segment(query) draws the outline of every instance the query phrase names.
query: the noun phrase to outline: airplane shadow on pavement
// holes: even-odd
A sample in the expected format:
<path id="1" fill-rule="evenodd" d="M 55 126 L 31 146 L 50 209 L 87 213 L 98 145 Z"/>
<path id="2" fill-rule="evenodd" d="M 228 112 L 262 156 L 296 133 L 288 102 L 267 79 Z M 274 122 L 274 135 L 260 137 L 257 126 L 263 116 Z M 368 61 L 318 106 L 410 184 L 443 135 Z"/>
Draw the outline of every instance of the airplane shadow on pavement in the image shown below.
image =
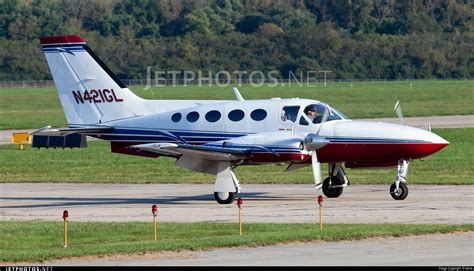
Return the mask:
<path id="1" fill-rule="evenodd" d="M 200 194 L 202 195 L 188 196 L 167 197 L 145 198 L 103 198 L 97 197 L 91 198 L 83 197 L 1 197 L 0 199 L 3 203 L 0 207 L 0 209 L 38 208 L 53 207 L 80 206 L 107 205 L 145 204 L 167 204 L 171 205 L 180 204 L 192 204 L 192 202 L 215 202 L 213 194 Z M 261 192 L 254 193 L 243 193 L 237 196 L 249 201 L 268 200 L 279 200 L 285 197 L 268 196 L 267 193 Z M 28 204 L 22 205 L 14 204 L 16 205 L 4 205 L 9 201 L 28 201 Z M 32 203 L 29 201 L 33 201 L 50 202 L 48 203 L 30 204 Z"/>

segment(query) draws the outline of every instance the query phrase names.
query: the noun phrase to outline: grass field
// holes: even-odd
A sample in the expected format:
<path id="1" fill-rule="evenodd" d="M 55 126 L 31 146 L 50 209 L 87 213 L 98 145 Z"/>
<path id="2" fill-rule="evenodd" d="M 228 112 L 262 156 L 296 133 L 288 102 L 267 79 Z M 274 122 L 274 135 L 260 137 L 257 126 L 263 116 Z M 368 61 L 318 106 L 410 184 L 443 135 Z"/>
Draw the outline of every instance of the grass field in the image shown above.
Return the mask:
<path id="1" fill-rule="evenodd" d="M 287 98 L 292 97 L 306 98 L 324 101 L 338 109 L 351 118 L 395 117 L 393 106 L 398 99 L 402 102 L 403 111 L 406 117 L 415 116 L 448 115 L 465 115 L 474 114 L 474 81 L 469 79 L 464 81 L 406 81 L 378 82 L 328 83 L 327 88 L 321 83 L 310 86 L 300 86 L 294 83 L 290 86 L 266 87 L 253 87 L 249 85 L 244 85 L 239 88 L 245 99 L 263 99 L 275 97 Z M 0 129 L 22 129 L 39 128 L 49 125 L 56 127 L 67 127 L 55 88 L 29 88 L 7 89 L 0 89 Z M 140 87 L 131 88 L 137 95 L 149 99 L 235 99 L 231 87 L 205 86 L 200 87 L 196 86 L 171 86 L 146 90 Z"/>
<path id="2" fill-rule="evenodd" d="M 68 248 L 63 248 L 63 222 L 0 222 L 0 244 L 1 249 L 0 262 L 17 262 L 24 261 L 35 262 L 67 257 L 91 255 L 108 255 L 116 253 L 133 253 L 157 251 L 173 251 L 205 249 L 223 247 L 250 246 L 258 246 L 297 241 L 330 241 L 355 240 L 373 237 L 402 236 L 465 231 L 474 231 L 474 225 L 409 225 L 387 224 L 374 225 L 368 224 L 326 224 L 323 233 L 319 229 L 319 225 L 313 224 L 244 224 L 244 234 L 240 237 L 237 224 L 223 223 L 159 223 L 157 231 L 157 242 L 153 241 L 153 227 L 151 223 L 69 222 L 68 241 Z"/>
<path id="3" fill-rule="evenodd" d="M 154 159 L 110 153 L 109 142 L 94 141 L 89 143 L 89 147 L 82 149 L 33 149 L 28 145 L 24 151 L 19 151 L 16 145 L 0 145 L 0 182 L 82 182 L 105 183 L 214 183 L 215 176 L 191 171 L 174 166 L 174 159 L 164 157 Z M 434 132 L 451 142 L 449 146 L 437 153 L 421 161 L 414 161 L 410 166 L 408 179 L 410 184 L 474 184 L 473 178 L 474 174 L 474 128 L 462 129 L 435 129 Z M 311 167 L 285 173 L 286 165 L 269 165 L 267 166 L 241 166 L 236 169 L 236 173 L 241 183 L 304 183 L 309 184 L 313 182 Z M 380 170 L 347 170 L 348 175 L 353 184 L 391 184 L 396 174 L 396 168 Z M 322 173 L 327 172 L 324 164 Z"/>

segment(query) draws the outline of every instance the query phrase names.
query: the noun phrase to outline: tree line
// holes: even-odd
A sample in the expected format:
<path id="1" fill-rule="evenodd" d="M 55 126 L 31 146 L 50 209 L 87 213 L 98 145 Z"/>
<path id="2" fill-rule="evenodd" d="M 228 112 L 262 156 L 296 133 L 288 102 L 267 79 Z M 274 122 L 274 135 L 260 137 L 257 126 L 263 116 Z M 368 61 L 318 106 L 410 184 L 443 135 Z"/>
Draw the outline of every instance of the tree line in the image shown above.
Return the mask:
<path id="1" fill-rule="evenodd" d="M 474 27 L 471 1 L 440 0 L 412 1 L 378 0 L 186 0 L 179 1 L 168 0 L 0 0 L 2 8 L 0 12 L 0 80 L 39 80 L 51 78 L 37 37 L 53 35 L 80 35 L 120 78 L 145 78 L 147 66 L 155 70 L 232 71 L 278 71 L 277 78 L 288 78 L 289 74 L 304 74 L 308 71 L 331 70 L 329 77 L 347 79 L 394 79 L 469 78 L 474 76 Z"/>

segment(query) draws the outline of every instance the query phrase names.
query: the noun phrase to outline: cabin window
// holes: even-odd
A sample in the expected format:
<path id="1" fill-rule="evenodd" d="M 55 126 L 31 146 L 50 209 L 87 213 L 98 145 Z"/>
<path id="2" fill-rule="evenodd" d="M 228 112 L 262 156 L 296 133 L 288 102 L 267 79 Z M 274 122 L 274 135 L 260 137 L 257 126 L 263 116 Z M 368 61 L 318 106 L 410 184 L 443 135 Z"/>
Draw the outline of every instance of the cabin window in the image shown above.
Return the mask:
<path id="1" fill-rule="evenodd" d="M 299 124 L 304 126 L 308 126 L 309 124 L 307 120 L 302 116 L 300 118 Z"/>
<path id="2" fill-rule="evenodd" d="M 263 109 L 257 109 L 253 111 L 252 111 L 250 116 L 251 116 L 252 119 L 256 121 L 260 121 L 264 120 L 267 116 L 267 112 Z"/>
<path id="3" fill-rule="evenodd" d="M 245 114 L 242 110 L 238 109 L 234 110 L 233 109 L 230 113 L 229 111 L 228 117 L 230 120 L 236 122 L 242 120 L 244 118 Z"/>
<path id="4" fill-rule="evenodd" d="M 221 117 L 221 113 L 220 112 L 216 110 L 212 110 L 207 113 L 206 112 L 205 119 L 210 122 L 214 122 L 218 121 Z"/>
<path id="5" fill-rule="evenodd" d="M 326 121 L 339 120 L 344 119 L 336 111 L 332 109 L 328 106 L 322 103 L 318 103 L 320 104 L 313 104 L 306 107 L 305 106 L 304 112 L 308 118 L 312 121 L 313 124 L 317 124 L 321 123 L 324 117 L 324 115 L 327 115 Z"/>
<path id="6" fill-rule="evenodd" d="M 300 107 L 301 106 L 287 106 L 283 108 L 281 115 L 281 120 L 283 121 L 287 121 L 295 122 L 297 119 L 298 114 Z"/>
<path id="7" fill-rule="evenodd" d="M 196 122 L 199 118 L 199 113 L 195 111 L 188 113 L 186 117 L 187 121 L 192 122 Z"/>
<path id="8" fill-rule="evenodd" d="M 177 113 L 173 114 L 171 118 L 173 122 L 179 122 L 182 118 L 182 114 L 180 113 Z"/>

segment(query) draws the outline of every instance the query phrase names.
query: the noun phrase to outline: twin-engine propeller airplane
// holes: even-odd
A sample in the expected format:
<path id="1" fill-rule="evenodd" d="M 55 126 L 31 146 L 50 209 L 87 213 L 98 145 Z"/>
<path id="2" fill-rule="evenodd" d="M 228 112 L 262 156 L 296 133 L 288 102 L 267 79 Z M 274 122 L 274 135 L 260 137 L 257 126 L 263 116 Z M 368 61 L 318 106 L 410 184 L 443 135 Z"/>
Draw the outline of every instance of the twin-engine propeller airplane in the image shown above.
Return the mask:
<path id="1" fill-rule="evenodd" d="M 245 100 L 235 87 L 236 100 L 145 100 L 133 94 L 92 51 L 80 36 L 56 36 L 39 38 L 65 113 L 69 128 L 59 129 L 43 128 L 33 134 L 33 147 L 73 147 L 73 138 L 79 136 L 83 143 L 86 135 L 111 142 L 111 152 L 150 157 L 165 156 L 175 158 L 177 166 L 200 172 L 216 175 L 214 197 L 219 204 L 230 204 L 241 190 L 238 180 L 233 170 L 236 166 L 278 163 L 288 163 L 287 172 L 312 164 L 316 189 L 320 189 L 329 198 L 339 197 L 350 182 L 342 166 L 353 168 L 398 167 L 396 178 L 389 191 L 395 200 L 404 200 L 408 194 L 406 183 L 409 162 L 433 154 L 449 144 L 446 140 L 428 131 L 407 126 L 377 122 L 351 120 L 334 108 L 320 101 L 295 98 L 291 99 Z M 320 163 L 328 163 L 328 177 L 322 182 Z"/>

